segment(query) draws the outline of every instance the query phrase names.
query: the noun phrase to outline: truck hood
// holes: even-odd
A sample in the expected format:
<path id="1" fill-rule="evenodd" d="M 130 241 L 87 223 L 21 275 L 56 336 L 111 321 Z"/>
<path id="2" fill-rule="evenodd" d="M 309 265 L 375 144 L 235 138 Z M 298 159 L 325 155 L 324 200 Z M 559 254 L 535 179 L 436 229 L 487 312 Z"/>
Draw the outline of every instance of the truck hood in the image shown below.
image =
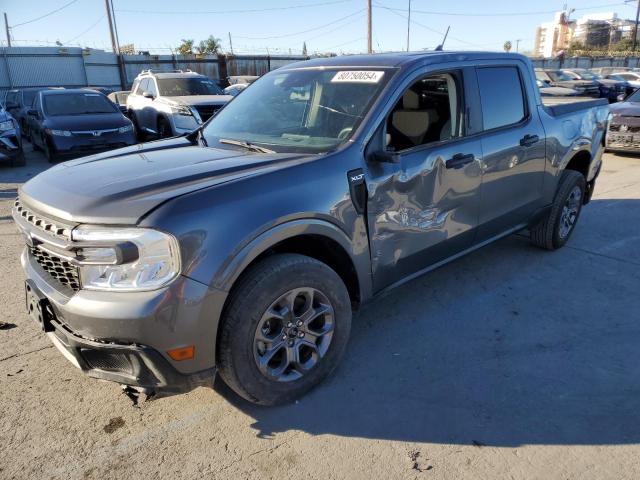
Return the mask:
<path id="1" fill-rule="evenodd" d="M 148 212 L 171 198 L 245 177 L 267 172 L 303 162 L 316 156 L 293 154 L 259 154 L 241 151 L 195 146 L 185 138 L 176 138 L 168 140 L 137 145 L 59 164 L 38 175 L 23 185 L 19 193 L 21 200 L 43 214 L 76 223 L 119 224 L 135 224 Z"/>
<path id="2" fill-rule="evenodd" d="M 175 96 L 161 97 L 165 102 L 171 104 L 192 106 L 205 105 L 217 105 L 215 106 L 223 105 L 233 99 L 233 96 L 229 95 L 194 95 L 192 96 Z"/>

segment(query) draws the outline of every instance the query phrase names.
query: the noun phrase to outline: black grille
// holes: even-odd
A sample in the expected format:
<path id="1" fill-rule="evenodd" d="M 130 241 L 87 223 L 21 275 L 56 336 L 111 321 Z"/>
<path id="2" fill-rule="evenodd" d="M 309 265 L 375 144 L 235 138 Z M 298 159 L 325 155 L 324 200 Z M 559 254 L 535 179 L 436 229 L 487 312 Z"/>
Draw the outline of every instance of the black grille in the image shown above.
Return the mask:
<path id="1" fill-rule="evenodd" d="M 37 248 L 38 247 L 30 247 L 29 249 L 32 256 L 37 262 L 50 276 L 61 284 L 70 288 L 76 292 L 80 289 L 79 275 L 77 267 L 62 259 Z"/>
<path id="2" fill-rule="evenodd" d="M 203 122 L 205 122 L 215 114 L 221 107 L 217 105 L 199 105 L 194 106 Z"/>
<path id="3" fill-rule="evenodd" d="M 90 368 L 108 371 L 113 371 L 133 374 L 133 367 L 127 355 L 123 353 L 111 352 L 104 352 L 99 350 L 87 349 L 81 349 L 80 352 Z"/>

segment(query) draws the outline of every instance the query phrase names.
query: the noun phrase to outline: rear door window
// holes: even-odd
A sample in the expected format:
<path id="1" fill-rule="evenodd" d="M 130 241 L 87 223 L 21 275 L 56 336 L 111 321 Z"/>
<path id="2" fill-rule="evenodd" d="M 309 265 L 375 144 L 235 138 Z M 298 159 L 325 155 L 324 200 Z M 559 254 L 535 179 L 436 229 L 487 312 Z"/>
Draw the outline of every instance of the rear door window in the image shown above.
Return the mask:
<path id="1" fill-rule="evenodd" d="M 501 67 L 482 67 L 477 69 L 478 84 L 480 93 L 484 130 L 489 130 L 518 123 L 526 117 L 525 98 L 518 68 L 509 66 Z"/>

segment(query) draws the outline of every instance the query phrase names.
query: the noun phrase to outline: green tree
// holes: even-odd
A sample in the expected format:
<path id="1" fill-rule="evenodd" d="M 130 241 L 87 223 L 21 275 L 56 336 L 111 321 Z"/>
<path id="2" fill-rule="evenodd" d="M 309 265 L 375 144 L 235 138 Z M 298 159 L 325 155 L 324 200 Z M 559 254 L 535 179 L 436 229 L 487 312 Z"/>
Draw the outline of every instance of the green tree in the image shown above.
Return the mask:
<path id="1" fill-rule="evenodd" d="M 307 56 L 308 55 L 307 50 L 306 42 L 303 42 L 302 54 L 303 56 Z"/>
<path id="2" fill-rule="evenodd" d="M 216 38 L 211 34 L 206 40 L 201 40 L 196 48 L 197 52 L 200 54 L 217 54 L 221 51 L 221 46 L 220 39 Z"/>
<path id="3" fill-rule="evenodd" d="M 181 39 L 182 44 L 178 46 L 177 51 L 179 54 L 184 55 L 193 54 L 194 40 L 192 39 Z"/>

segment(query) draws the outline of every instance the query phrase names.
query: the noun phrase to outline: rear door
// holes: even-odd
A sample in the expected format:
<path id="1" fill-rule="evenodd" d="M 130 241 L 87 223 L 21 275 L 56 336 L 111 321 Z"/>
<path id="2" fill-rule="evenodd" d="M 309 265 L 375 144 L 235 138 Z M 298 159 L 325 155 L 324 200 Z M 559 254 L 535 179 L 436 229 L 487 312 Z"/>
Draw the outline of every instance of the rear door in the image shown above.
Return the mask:
<path id="1" fill-rule="evenodd" d="M 545 134 L 537 110 L 534 99 L 528 98 L 527 93 L 535 88 L 528 72 L 516 63 L 504 65 L 496 64 L 476 67 L 482 114 L 483 132 L 481 136 L 483 157 L 482 166 L 483 173 L 480 202 L 478 242 L 491 238 L 527 221 L 536 210 L 542 206 L 545 163 Z"/>
<path id="2" fill-rule="evenodd" d="M 472 245 L 478 221 L 479 196 L 482 152 L 479 135 L 473 135 L 466 111 L 472 110 L 477 98 L 473 67 L 418 74 L 403 90 L 396 93 L 394 105 L 368 147 L 365 176 L 368 192 L 367 211 L 374 285 L 376 291 L 402 280 L 467 248 Z M 382 156 L 376 154 L 375 141 L 378 141 Z"/>

